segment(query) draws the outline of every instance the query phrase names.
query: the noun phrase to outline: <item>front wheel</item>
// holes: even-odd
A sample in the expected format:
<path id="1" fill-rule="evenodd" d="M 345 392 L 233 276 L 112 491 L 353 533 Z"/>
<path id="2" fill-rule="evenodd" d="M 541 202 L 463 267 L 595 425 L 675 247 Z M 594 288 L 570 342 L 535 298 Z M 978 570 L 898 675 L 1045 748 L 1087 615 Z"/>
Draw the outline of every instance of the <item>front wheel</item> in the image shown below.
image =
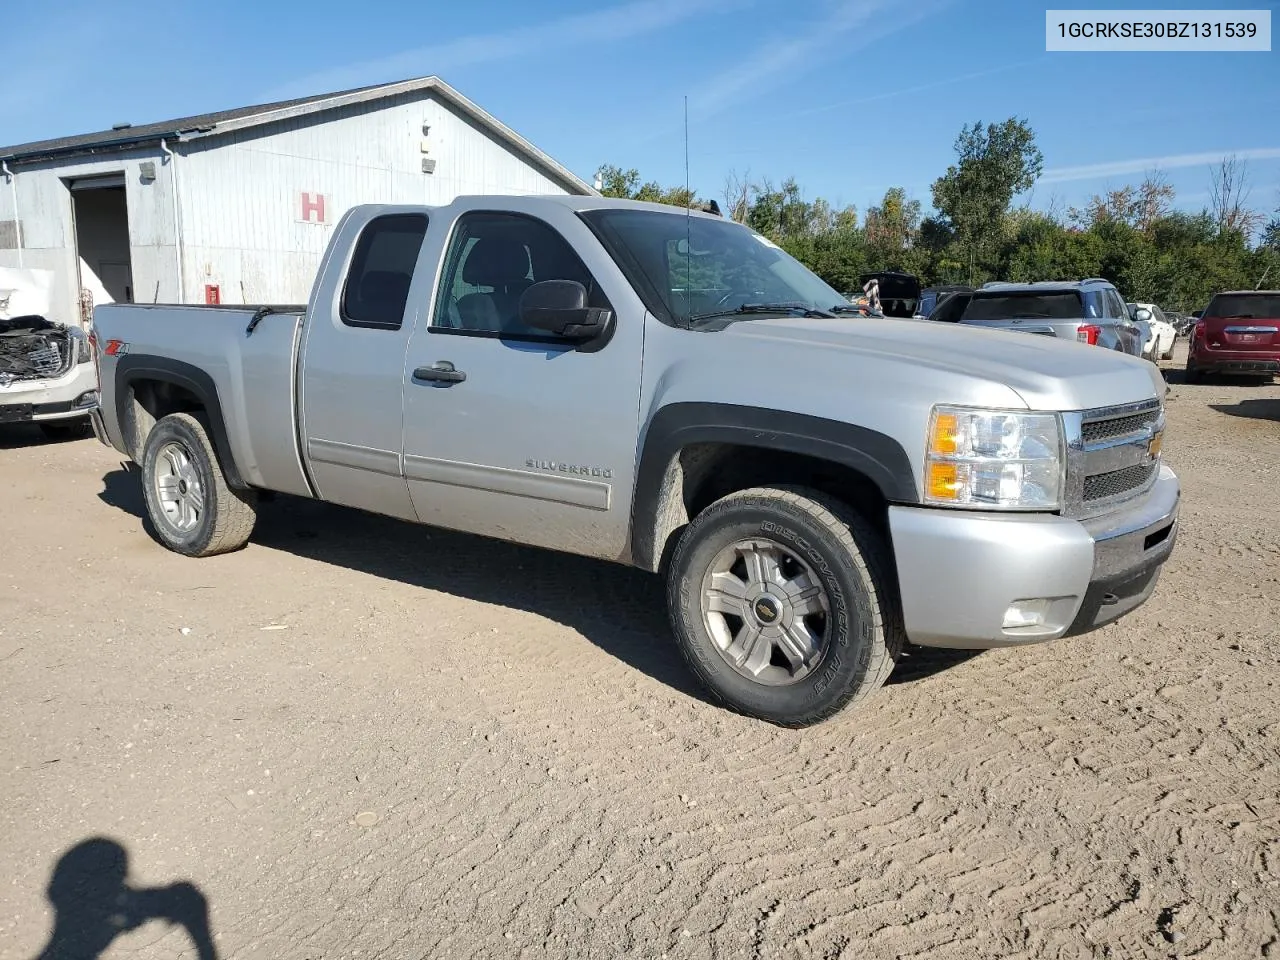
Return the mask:
<path id="1" fill-rule="evenodd" d="M 733 493 L 705 509 L 684 531 L 673 554 L 668 574 L 668 603 L 674 634 L 689 666 L 712 694 L 735 710 L 784 726 L 800 727 L 826 720 L 849 703 L 870 694 L 885 681 L 905 641 L 888 550 L 877 532 L 849 507 L 810 489 L 756 488 Z"/>
<path id="2" fill-rule="evenodd" d="M 256 499 L 252 491 L 237 490 L 228 486 L 205 426 L 200 418 L 185 412 L 162 417 L 150 431 L 144 447 L 141 469 L 144 496 L 148 517 L 158 540 L 173 551 L 192 557 L 206 557 L 239 549 L 247 543 L 256 519 Z"/>

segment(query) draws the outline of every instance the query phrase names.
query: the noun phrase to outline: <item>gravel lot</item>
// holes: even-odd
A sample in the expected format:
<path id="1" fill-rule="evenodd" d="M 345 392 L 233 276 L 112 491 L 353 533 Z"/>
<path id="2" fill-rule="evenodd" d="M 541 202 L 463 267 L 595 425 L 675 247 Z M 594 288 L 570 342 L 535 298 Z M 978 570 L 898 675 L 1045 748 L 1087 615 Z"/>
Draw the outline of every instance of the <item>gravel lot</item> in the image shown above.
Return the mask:
<path id="1" fill-rule="evenodd" d="M 1280 385 L 1181 386 L 1173 373 L 1165 454 L 1184 481 L 1182 537 L 1152 602 L 1115 626 L 1080 639 L 977 656 L 914 650 L 873 700 L 821 727 L 788 732 L 711 707 L 689 680 L 667 636 L 659 581 L 631 571 L 290 500 L 268 505 L 248 550 L 212 560 L 189 561 L 160 549 L 142 530 L 138 482 L 95 440 L 52 445 L 25 431 L 0 433 L 0 960 L 39 956 L 59 911 L 76 959 L 198 956 L 184 930 L 146 917 L 170 915 L 201 927 L 193 884 L 205 896 L 218 957 L 240 960 L 455 957 L 1280 957 L 1280 507 Z M 120 849 L 103 842 L 69 856 L 50 890 L 53 868 L 71 847 L 100 836 L 126 851 L 132 895 L 119 886 Z"/>

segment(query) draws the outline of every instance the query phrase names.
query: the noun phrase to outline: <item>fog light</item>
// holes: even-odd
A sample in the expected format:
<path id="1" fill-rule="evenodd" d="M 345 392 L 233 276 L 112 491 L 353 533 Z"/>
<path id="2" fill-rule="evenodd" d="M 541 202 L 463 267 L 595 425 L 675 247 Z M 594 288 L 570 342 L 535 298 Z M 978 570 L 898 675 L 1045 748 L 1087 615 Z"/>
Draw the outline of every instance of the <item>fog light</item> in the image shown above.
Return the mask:
<path id="1" fill-rule="evenodd" d="M 1005 611 L 1002 628 L 1007 629 L 1032 627 L 1044 625 L 1051 601 L 1047 598 L 1014 601 Z"/>
<path id="2" fill-rule="evenodd" d="M 77 397 L 73 405 L 78 408 L 81 407 L 89 407 L 97 405 L 98 401 L 98 395 L 97 391 L 86 391 Z"/>

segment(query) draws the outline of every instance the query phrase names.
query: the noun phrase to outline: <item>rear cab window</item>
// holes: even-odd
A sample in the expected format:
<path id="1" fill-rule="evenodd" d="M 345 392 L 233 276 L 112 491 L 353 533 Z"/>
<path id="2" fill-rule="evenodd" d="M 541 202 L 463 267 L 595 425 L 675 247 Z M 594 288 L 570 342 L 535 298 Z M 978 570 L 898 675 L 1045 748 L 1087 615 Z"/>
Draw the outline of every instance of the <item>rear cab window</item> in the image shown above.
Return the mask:
<path id="1" fill-rule="evenodd" d="M 963 321 L 995 321 L 1021 319 L 1074 320 L 1085 315 L 1079 292 L 1071 290 L 1058 291 L 1000 291 L 974 294 L 963 314 Z"/>
<path id="2" fill-rule="evenodd" d="M 344 286 L 340 310 L 341 320 L 348 326 L 398 331 L 402 325 L 413 275 L 429 221 L 425 213 L 387 214 L 374 218 L 364 228 L 356 244 Z"/>

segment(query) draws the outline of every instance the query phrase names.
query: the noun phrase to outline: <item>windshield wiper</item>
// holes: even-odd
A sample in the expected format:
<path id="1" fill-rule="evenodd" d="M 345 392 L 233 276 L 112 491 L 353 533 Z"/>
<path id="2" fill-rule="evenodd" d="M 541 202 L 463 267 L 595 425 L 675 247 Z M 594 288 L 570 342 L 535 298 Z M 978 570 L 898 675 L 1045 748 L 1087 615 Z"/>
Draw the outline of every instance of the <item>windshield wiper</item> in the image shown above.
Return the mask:
<path id="1" fill-rule="evenodd" d="M 691 315 L 687 319 L 691 323 L 722 317 L 752 314 L 776 314 L 799 313 L 806 318 L 834 318 L 834 313 L 814 309 L 804 302 L 794 301 L 790 302 L 758 303 L 743 303 L 737 307 Z"/>
<path id="2" fill-rule="evenodd" d="M 833 314 L 854 313 L 861 314 L 863 309 L 852 304 L 836 304 L 827 309 Z"/>

